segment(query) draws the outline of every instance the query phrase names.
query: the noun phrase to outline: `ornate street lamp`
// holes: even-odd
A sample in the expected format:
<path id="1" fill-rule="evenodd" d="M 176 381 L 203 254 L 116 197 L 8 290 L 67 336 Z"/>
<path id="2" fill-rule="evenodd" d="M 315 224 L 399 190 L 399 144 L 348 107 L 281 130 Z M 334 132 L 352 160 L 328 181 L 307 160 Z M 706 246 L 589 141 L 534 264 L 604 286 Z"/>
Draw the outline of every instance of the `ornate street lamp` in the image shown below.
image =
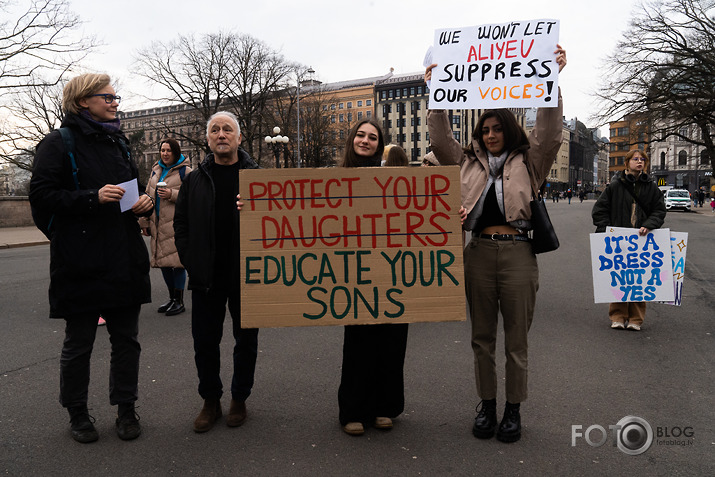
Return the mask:
<path id="1" fill-rule="evenodd" d="M 273 130 L 274 137 L 266 136 L 265 141 L 268 145 L 272 145 L 276 163 L 276 168 L 280 168 L 280 154 L 281 150 L 284 146 L 283 145 L 289 143 L 289 138 L 286 136 L 280 136 L 280 127 L 274 127 Z"/>

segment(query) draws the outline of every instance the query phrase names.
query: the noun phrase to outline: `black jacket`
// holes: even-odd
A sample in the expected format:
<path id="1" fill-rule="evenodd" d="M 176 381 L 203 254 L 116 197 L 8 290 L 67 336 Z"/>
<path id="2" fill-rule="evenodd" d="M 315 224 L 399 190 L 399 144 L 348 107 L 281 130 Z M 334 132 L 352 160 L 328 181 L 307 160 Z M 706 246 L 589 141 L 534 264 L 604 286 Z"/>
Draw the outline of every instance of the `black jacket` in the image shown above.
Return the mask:
<path id="1" fill-rule="evenodd" d="M 189 276 L 189 289 L 208 291 L 213 284 L 215 253 L 215 187 L 211 174 L 211 170 L 215 163 L 213 154 L 209 154 L 197 168 L 186 176 L 181 186 L 176 204 L 174 219 L 175 243 L 181 261 Z M 254 169 L 259 167 L 243 149 L 238 148 L 239 169 Z M 238 288 L 240 265 L 239 254 L 235 254 L 231 269 L 235 276 L 232 282 L 235 292 Z M 238 251 L 240 234 L 239 225 L 239 212 L 234 207 L 233 236 L 237 240 L 236 249 Z M 234 197 L 239 193 L 239 184 L 236 182 Z"/>
<path id="2" fill-rule="evenodd" d="M 596 232 L 604 232 L 608 226 L 656 229 L 662 227 L 666 213 L 664 198 L 663 194 L 647 174 L 641 173 L 638 177 L 619 171 L 613 178 L 611 182 L 598 199 L 592 210 L 593 223 L 597 227 Z M 636 211 L 636 220 L 635 227 L 631 222 L 631 215 L 634 202 Z M 629 189 L 638 197 L 638 201 L 635 200 Z"/>
<path id="3" fill-rule="evenodd" d="M 118 184 L 138 177 L 137 167 L 125 154 L 118 142 L 126 139 L 121 132 L 111 133 L 75 114 L 68 114 L 61 125 L 71 129 L 74 138 L 80 190 L 76 190 L 72 175 L 72 169 L 59 131 L 53 131 L 42 140 L 37 148 L 30 188 L 29 199 L 34 208 L 55 214 L 52 226 L 49 299 L 50 303 L 50 318 L 65 318 L 75 314 L 150 302 L 149 259 L 145 244 L 140 234 L 137 217 L 130 211 L 121 213 L 119 203 L 99 205 L 98 190 L 106 184 Z"/>

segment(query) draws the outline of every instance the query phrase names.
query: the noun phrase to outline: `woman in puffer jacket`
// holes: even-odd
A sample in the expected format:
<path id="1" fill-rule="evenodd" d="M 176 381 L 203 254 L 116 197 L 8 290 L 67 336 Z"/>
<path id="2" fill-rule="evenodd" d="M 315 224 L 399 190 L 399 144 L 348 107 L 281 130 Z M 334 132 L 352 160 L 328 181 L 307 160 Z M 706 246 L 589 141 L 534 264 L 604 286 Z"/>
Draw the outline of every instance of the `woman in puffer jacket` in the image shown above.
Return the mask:
<path id="1" fill-rule="evenodd" d="M 174 241 L 174 229 L 173 224 L 175 205 L 183 178 L 191 171 L 188 160 L 182 155 L 179 142 L 172 138 L 166 138 L 160 144 L 160 160 L 153 166 L 151 175 L 146 188 L 146 194 L 155 199 L 154 211 L 150 217 L 142 220 L 140 224 L 144 235 L 151 236 L 151 267 L 160 268 L 169 292 L 169 300 L 157 308 L 157 312 L 171 316 L 179 314 L 185 311 L 183 299 L 186 279 L 186 271 L 180 261 Z"/>

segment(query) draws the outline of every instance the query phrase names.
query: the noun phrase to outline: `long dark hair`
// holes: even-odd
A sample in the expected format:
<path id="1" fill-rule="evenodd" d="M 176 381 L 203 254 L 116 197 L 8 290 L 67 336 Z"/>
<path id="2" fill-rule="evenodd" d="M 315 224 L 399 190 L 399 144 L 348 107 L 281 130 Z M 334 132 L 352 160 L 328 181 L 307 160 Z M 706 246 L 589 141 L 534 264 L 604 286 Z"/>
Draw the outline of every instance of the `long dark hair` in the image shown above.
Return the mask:
<path id="1" fill-rule="evenodd" d="M 379 158 L 381 160 L 384 150 L 384 138 L 382 129 L 379 123 L 371 117 L 360 121 L 351 129 L 346 140 L 343 158 L 341 165 L 343 167 L 358 167 L 363 164 L 366 160 L 365 158 L 357 155 L 354 150 L 354 140 L 360 127 L 366 123 L 372 125 L 378 131 L 378 146 L 374 156 L 371 159 Z M 379 160 L 377 164 L 379 166 Z"/>
<path id="2" fill-rule="evenodd" d="M 178 141 L 172 138 L 164 138 L 159 144 L 161 151 L 161 146 L 165 143 L 169 145 L 173 155 L 174 161 L 172 164 L 178 162 L 181 156 L 181 149 Z M 168 165 L 170 164 L 165 164 Z"/>
<path id="3" fill-rule="evenodd" d="M 481 150 L 485 152 L 487 151 L 483 138 L 482 131 L 485 121 L 490 118 L 494 118 L 501 124 L 504 135 L 505 147 L 509 152 L 519 149 L 525 149 L 529 147 L 528 137 L 523 129 L 518 123 L 513 113 L 507 109 L 493 109 L 491 110 L 486 110 L 479 118 L 472 136 L 478 143 Z"/>

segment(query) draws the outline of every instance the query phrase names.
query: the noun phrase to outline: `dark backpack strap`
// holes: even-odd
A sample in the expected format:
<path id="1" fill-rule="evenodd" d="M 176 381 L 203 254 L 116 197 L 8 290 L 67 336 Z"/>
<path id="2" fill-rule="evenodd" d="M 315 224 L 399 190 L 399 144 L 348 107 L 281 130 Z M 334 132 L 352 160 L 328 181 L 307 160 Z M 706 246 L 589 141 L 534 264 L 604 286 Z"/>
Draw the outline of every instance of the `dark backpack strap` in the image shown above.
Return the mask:
<path id="1" fill-rule="evenodd" d="M 179 169 L 179 173 L 181 181 L 183 182 L 186 172 L 186 165 L 185 165 L 180 168 Z"/>
<path id="2" fill-rule="evenodd" d="M 80 189 L 78 177 L 78 169 L 75 157 L 74 137 L 71 131 L 68 127 L 60 127 L 59 130 L 64 144 L 65 150 L 70 160 L 72 170 L 72 174 L 76 190 Z"/>

